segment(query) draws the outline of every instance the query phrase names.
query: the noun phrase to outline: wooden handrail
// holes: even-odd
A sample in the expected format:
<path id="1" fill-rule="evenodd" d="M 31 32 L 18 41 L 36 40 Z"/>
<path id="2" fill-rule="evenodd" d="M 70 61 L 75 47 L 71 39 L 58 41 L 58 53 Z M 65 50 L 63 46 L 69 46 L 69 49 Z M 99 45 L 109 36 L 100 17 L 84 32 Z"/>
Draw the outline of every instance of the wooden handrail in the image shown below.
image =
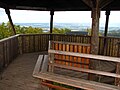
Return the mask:
<path id="1" fill-rule="evenodd" d="M 16 34 L 18 35 L 11 36 L 7 38 L 1 39 L 0 42 L 1 43 L 14 38 L 17 37 L 21 36 L 19 35 L 21 34 Z"/>

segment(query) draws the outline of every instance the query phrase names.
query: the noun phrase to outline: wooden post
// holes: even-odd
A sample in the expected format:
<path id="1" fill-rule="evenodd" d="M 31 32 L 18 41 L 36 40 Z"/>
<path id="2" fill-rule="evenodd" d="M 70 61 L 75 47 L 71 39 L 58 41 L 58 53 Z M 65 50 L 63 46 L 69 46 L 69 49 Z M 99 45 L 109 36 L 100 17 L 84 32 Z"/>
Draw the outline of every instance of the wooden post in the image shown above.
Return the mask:
<path id="1" fill-rule="evenodd" d="M 100 9 L 98 8 L 93 8 L 92 11 L 92 26 L 91 39 L 91 53 L 94 54 L 98 54 L 99 46 L 99 21 L 100 13 Z"/>
<path id="2" fill-rule="evenodd" d="M 16 32 L 11 18 L 10 14 L 10 10 L 7 8 L 5 8 L 5 11 L 8 16 L 9 21 L 11 25 L 14 35 L 16 35 Z"/>
<path id="3" fill-rule="evenodd" d="M 106 18 L 105 29 L 104 36 L 106 37 L 107 36 L 108 28 L 108 24 L 109 20 L 110 10 L 107 10 L 105 14 L 106 14 Z"/>
<path id="4" fill-rule="evenodd" d="M 115 78 L 115 85 L 119 86 L 120 88 L 120 78 Z M 118 74 L 120 74 L 120 63 L 117 63 L 116 72 Z M 120 57 L 120 41 L 118 44 L 118 57 Z"/>
<path id="5" fill-rule="evenodd" d="M 95 5 L 92 9 L 92 16 L 91 14 L 92 18 L 92 26 L 91 39 L 91 54 L 93 54 L 97 55 L 99 50 L 99 25 L 100 11 L 99 4 L 99 0 L 96 0 Z M 99 62 L 97 61 L 91 60 L 90 63 L 90 68 L 93 69 L 97 69 L 98 66 L 99 68 Z M 91 73 L 89 79 L 95 80 L 94 74 L 93 76 Z"/>
<path id="6" fill-rule="evenodd" d="M 51 18 L 50 19 L 50 40 L 52 40 L 52 35 L 53 23 L 53 19 L 54 11 L 50 11 Z"/>
<path id="7" fill-rule="evenodd" d="M 105 29 L 104 36 L 105 38 L 104 39 L 102 51 L 102 55 L 106 54 L 104 53 L 106 49 L 107 41 L 106 37 L 107 37 L 108 28 L 108 24 L 109 20 L 110 10 L 107 10 L 105 14 L 106 14 L 106 18 Z"/>

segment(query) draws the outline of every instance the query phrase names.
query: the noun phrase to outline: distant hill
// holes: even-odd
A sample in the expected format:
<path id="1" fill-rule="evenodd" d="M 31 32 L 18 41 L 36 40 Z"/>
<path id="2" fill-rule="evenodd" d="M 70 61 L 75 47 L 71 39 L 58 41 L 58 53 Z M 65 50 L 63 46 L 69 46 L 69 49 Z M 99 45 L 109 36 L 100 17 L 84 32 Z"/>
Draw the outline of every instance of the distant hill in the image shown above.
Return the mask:
<path id="1" fill-rule="evenodd" d="M 91 28 L 91 24 L 87 23 L 81 23 L 83 24 L 77 23 L 54 23 L 54 27 L 59 28 L 67 28 L 73 30 L 83 31 L 87 29 L 87 28 Z M 42 28 L 46 30 L 49 30 L 49 23 L 16 23 L 14 24 L 27 27 L 31 26 L 34 27 L 38 27 Z M 109 31 L 118 30 L 120 30 L 120 25 L 118 24 L 112 24 L 110 25 L 109 26 Z M 104 31 L 104 24 L 101 24 L 100 27 L 100 31 Z"/>

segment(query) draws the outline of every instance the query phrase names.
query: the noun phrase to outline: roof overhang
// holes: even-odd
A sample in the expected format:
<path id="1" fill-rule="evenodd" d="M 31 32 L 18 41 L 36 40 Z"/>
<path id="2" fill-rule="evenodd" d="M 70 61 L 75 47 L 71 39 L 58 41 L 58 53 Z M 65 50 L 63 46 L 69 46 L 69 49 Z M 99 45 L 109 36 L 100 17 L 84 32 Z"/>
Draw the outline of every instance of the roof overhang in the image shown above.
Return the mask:
<path id="1" fill-rule="evenodd" d="M 6 8 L 13 9 L 28 10 L 35 10 L 48 11 L 52 10 L 57 11 L 91 11 L 91 9 L 88 5 L 83 2 L 83 0 L 0 0 L 0 7 L 4 8 L 8 7 Z M 113 0 L 113 1 L 103 8 L 101 9 L 104 10 L 120 10 L 120 0 Z"/>

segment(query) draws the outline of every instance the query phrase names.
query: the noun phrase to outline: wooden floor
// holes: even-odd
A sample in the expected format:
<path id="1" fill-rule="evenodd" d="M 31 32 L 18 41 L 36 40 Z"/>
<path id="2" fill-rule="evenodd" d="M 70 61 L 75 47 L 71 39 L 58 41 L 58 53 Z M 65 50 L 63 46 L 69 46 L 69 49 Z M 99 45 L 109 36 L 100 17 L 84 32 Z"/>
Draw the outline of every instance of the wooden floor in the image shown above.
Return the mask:
<path id="1" fill-rule="evenodd" d="M 40 53 L 33 53 L 20 55 L 5 69 L 2 75 L 2 80 L 0 80 L 0 90 L 46 90 L 42 87 L 44 86 L 40 86 L 40 82 L 39 80 L 32 77 L 33 70 L 37 59 L 39 54 L 44 54 L 42 53 L 47 54 L 44 52 Z"/>

